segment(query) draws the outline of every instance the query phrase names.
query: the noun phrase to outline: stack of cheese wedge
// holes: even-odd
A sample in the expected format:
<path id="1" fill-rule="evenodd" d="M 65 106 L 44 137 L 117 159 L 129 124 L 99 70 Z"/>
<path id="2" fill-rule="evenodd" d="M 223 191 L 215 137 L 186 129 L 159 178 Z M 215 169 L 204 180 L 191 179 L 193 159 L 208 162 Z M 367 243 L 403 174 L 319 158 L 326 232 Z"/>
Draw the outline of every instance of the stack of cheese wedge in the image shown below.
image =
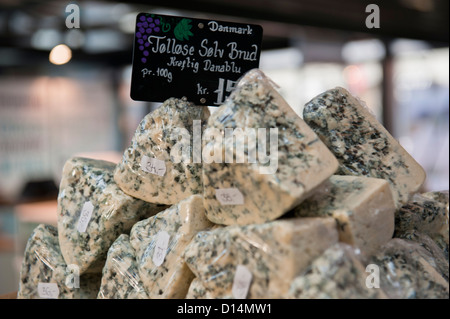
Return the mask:
<path id="1" fill-rule="evenodd" d="M 323 93 L 306 104 L 301 118 L 286 102 L 263 72 L 255 68 L 244 75 L 224 104 L 210 113 L 208 107 L 194 105 L 183 99 L 170 98 L 141 121 L 121 162 L 117 164 L 79 157 L 68 159 L 64 167 L 58 198 L 58 229 L 43 225 L 35 229 L 28 242 L 22 267 L 18 298 L 151 298 L 448 298 L 449 191 L 420 192 L 426 177 L 423 169 L 401 146 L 362 103 L 343 88 L 336 88 Z"/>

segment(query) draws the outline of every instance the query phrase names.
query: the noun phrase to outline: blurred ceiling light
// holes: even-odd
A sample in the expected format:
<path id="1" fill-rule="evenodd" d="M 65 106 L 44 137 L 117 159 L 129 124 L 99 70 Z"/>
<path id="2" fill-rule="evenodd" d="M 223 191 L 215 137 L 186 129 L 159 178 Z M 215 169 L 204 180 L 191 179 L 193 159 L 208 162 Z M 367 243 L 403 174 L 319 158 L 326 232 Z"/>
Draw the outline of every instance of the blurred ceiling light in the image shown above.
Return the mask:
<path id="1" fill-rule="evenodd" d="M 115 24 L 116 22 L 113 15 L 116 4 L 106 2 L 90 1 L 84 1 L 80 7 L 82 17 L 81 18 L 81 27 L 90 27 L 110 25 Z"/>
<path id="2" fill-rule="evenodd" d="M 281 49 L 262 51 L 260 61 L 260 68 L 265 70 L 276 69 L 295 68 L 300 66 L 303 62 L 304 58 L 302 52 L 297 48 L 287 48 L 285 49 Z"/>
<path id="3" fill-rule="evenodd" d="M 58 44 L 59 43 L 61 43 L 61 35 L 59 31 L 54 29 L 40 29 L 34 33 L 31 39 L 31 44 L 33 48 L 44 50 L 48 50 L 52 48 Z"/>
<path id="4" fill-rule="evenodd" d="M 426 51 L 432 48 L 430 46 L 427 42 L 419 40 L 401 39 L 397 39 L 392 42 L 390 46 L 391 52 L 395 55 L 402 55 L 402 56 L 414 54 L 420 52 Z"/>
<path id="5" fill-rule="evenodd" d="M 126 45 L 125 38 L 122 33 L 118 31 L 107 29 L 96 29 L 85 32 L 85 40 L 83 48 L 87 53 L 100 53 L 120 50 Z"/>
<path id="6" fill-rule="evenodd" d="M 354 65 L 350 65 L 345 68 L 343 72 L 345 77 L 349 84 L 350 85 L 354 86 L 360 84 L 364 81 L 364 75 L 362 70 L 360 66 Z"/>
<path id="7" fill-rule="evenodd" d="M 64 42 L 70 47 L 76 49 L 80 48 L 84 45 L 85 39 L 83 32 L 78 29 L 69 29 L 65 34 L 65 40 Z"/>
<path id="8" fill-rule="evenodd" d="M 375 39 L 370 40 L 352 41 L 345 44 L 342 49 L 341 54 L 344 61 L 348 63 L 359 63 L 371 61 L 378 61 L 383 59 L 386 55 L 386 51 L 383 42 L 379 40 Z"/>
<path id="9" fill-rule="evenodd" d="M 49 55 L 49 61 L 54 64 L 57 65 L 61 65 L 66 63 L 69 62 L 72 56 L 72 52 L 70 48 L 66 45 L 65 44 L 61 44 L 56 46 L 51 50 L 51 51 Z"/>

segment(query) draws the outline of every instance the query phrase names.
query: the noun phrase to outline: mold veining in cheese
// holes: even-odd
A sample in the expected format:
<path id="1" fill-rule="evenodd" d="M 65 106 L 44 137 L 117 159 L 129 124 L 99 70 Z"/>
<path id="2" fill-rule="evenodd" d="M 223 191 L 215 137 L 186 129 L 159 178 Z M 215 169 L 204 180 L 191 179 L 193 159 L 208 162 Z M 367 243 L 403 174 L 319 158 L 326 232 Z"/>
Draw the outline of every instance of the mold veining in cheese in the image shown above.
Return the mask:
<path id="1" fill-rule="evenodd" d="M 138 273 L 137 264 L 135 256 L 135 252 L 130 243 L 128 235 L 122 234 L 112 245 L 108 251 L 107 259 L 102 272 L 102 279 L 100 288 L 97 299 L 148 299 L 148 298 Z"/>
<path id="2" fill-rule="evenodd" d="M 408 242 L 420 245 L 421 249 L 419 250 L 427 261 L 441 274 L 444 279 L 449 280 L 449 272 L 448 251 L 443 250 L 438 241 L 434 239 L 428 235 L 415 230 L 411 230 L 400 234 L 396 237 L 406 240 Z"/>
<path id="3" fill-rule="evenodd" d="M 448 260 L 449 234 L 448 194 L 444 192 L 431 192 L 423 194 L 415 194 L 410 201 L 397 210 L 395 216 L 395 237 L 406 237 L 411 236 L 411 233 L 420 233 L 425 234 L 434 240 L 443 252 Z"/>
<path id="4" fill-rule="evenodd" d="M 261 71 L 255 69 L 250 71 L 239 81 L 235 90 L 223 105 L 214 112 L 209 119 L 206 131 L 217 131 L 219 136 L 225 136 L 225 141 L 221 144 L 216 141 L 217 136 L 210 140 L 203 138 L 203 154 L 213 153 L 212 161 L 203 163 L 204 197 L 207 216 L 212 222 L 224 225 L 261 223 L 273 220 L 299 204 L 317 187 L 334 173 L 338 166 L 337 160 L 317 136 L 291 108 L 278 93 L 269 80 Z M 266 136 L 257 136 L 258 143 L 251 143 L 246 139 L 239 139 L 226 134 L 228 129 L 237 132 L 256 131 L 266 129 Z M 238 152 L 243 142 L 246 158 L 242 159 Z M 252 163 L 250 154 L 258 154 L 258 160 Z M 260 153 L 274 160 L 261 161 Z M 227 154 L 232 154 L 234 159 L 231 163 L 226 161 Z M 262 152 L 261 142 L 265 137 L 265 152 Z M 263 168 L 271 168 L 276 164 L 272 172 L 263 170 Z M 278 134 L 270 134 L 272 128 Z M 218 144 L 223 146 L 218 148 Z"/>
<path id="5" fill-rule="evenodd" d="M 411 195 L 417 192 L 425 181 L 425 171 L 404 149 L 377 120 L 364 105 L 343 88 L 335 88 L 319 95 L 305 105 L 303 112 L 303 118 L 335 155 L 340 165 L 337 174 L 342 175 L 352 175 L 379 178 L 387 180 L 391 186 L 397 207 L 408 201 Z"/>
<path id="6" fill-rule="evenodd" d="M 359 248 L 367 254 L 375 252 L 380 246 L 385 244 L 392 238 L 394 231 L 394 221 L 395 203 L 388 182 L 382 179 L 353 176 L 347 176 L 333 175 L 323 186 L 296 208 L 293 211 L 295 216 L 304 217 L 332 217 L 336 219 L 340 237 L 340 241 L 350 244 Z"/>
<path id="7" fill-rule="evenodd" d="M 426 177 L 423 169 L 376 119 L 364 103 L 340 87 L 323 92 L 304 106 L 302 118 L 291 108 L 277 91 L 275 84 L 258 69 L 253 69 L 242 76 L 225 102 L 216 108 L 195 105 L 184 99 L 170 98 L 142 119 L 118 164 L 76 156 L 69 158 L 64 165 L 57 200 L 57 228 L 42 223 L 34 229 L 27 243 L 21 268 L 17 299 L 77 299 L 332 299 L 449 299 L 449 191 L 431 191 L 419 194 Z"/>
<path id="8" fill-rule="evenodd" d="M 130 232 L 130 242 L 136 253 L 137 265 L 139 273 L 145 289 L 151 299 L 159 298 L 170 299 L 184 298 L 188 292 L 189 286 L 194 276 L 187 266 L 182 257 L 184 249 L 198 232 L 214 225 L 205 217 L 202 195 L 192 195 L 158 214 L 135 224 Z"/>
<path id="9" fill-rule="evenodd" d="M 291 281 L 304 270 L 310 263 L 327 249 L 338 241 L 338 235 L 334 218 L 296 218 L 270 222 L 262 224 L 254 224 L 242 226 L 228 226 L 198 233 L 184 252 L 184 257 L 189 267 L 196 276 L 196 288 L 200 287 L 199 295 L 211 298 L 237 298 L 235 281 L 239 268 L 245 270 L 241 279 L 247 286 L 240 287 L 246 291 L 245 296 L 238 294 L 242 298 L 282 298 L 287 295 Z"/>
<path id="10" fill-rule="evenodd" d="M 187 293 L 185 299 L 213 299 L 209 297 L 208 297 L 205 289 L 203 285 L 199 279 L 198 278 L 194 278 L 191 283 L 190 285 Z"/>
<path id="11" fill-rule="evenodd" d="M 201 160 L 194 160 L 195 150 L 188 148 L 189 154 L 186 158 L 176 152 L 172 152 L 173 148 L 179 145 L 179 139 L 188 138 L 185 146 L 194 145 L 193 138 L 202 132 L 194 132 L 195 126 L 193 121 L 199 121 L 200 131 L 206 125 L 210 110 L 205 106 L 196 106 L 183 100 L 172 98 L 167 100 L 158 108 L 143 118 L 135 132 L 130 145 L 124 152 L 122 161 L 118 164 L 114 174 L 114 179 L 124 192 L 134 197 L 150 202 L 171 205 L 194 194 L 202 194 L 203 186 L 201 175 Z M 197 141 L 200 146 L 202 141 Z"/>
<path id="12" fill-rule="evenodd" d="M 371 262 L 379 267 L 380 281 L 380 288 L 387 294 L 389 298 L 400 299 L 449 299 L 449 284 L 433 266 L 433 260 L 424 248 L 416 243 L 407 241 L 402 239 L 394 238 L 389 242 L 375 255 L 371 257 Z"/>
<path id="13" fill-rule="evenodd" d="M 366 284 L 366 278 L 370 275 L 366 271 L 366 267 L 363 263 L 362 258 L 355 252 L 354 248 L 346 244 L 338 243 L 327 249 L 321 256 L 314 260 L 305 272 L 294 280 L 291 285 L 288 297 L 296 299 L 383 299 L 387 297 L 381 289 L 377 288 L 369 288 Z"/>
<path id="14" fill-rule="evenodd" d="M 125 194 L 113 180 L 114 163 L 99 160 L 76 157 L 72 157 L 64 165 L 58 198 L 58 225 L 59 241 L 64 259 L 68 264 L 74 264 L 78 266 L 81 273 L 89 272 L 98 273 L 102 270 L 108 250 L 111 245 L 120 234 L 128 232 L 137 221 L 153 215 L 166 208 L 166 206 L 148 203 Z"/>
<path id="15" fill-rule="evenodd" d="M 432 235 L 439 234 L 446 237 L 448 243 L 448 231 L 449 227 L 448 222 L 448 210 L 445 204 L 422 195 L 415 194 L 409 202 L 402 206 L 396 213 L 396 233 L 401 233 L 406 231 L 415 230 Z"/>
<path id="16" fill-rule="evenodd" d="M 95 299 L 100 285 L 101 277 L 97 274 L 86 274 L 78 277 L 79 273 L 67 265 L 63 258 L 58 241 L 58 230 L 54 227 L 49 225 L 39 224 L 33 231 L 27 243 L 20 273 L 20 279 L 17 299 Z"/>

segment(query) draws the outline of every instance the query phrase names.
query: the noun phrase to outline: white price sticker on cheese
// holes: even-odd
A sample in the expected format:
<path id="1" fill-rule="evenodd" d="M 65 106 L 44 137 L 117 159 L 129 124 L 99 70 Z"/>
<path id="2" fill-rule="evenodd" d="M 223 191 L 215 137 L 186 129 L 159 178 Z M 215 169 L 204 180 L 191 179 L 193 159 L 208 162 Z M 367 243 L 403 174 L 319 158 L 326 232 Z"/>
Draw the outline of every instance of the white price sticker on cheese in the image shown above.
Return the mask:
<path id="1" fill-rule="evenodd" d="M 165 162 L 161 160 L 155 158 L 151 158 L 147 156 L 143 155 L 141 159 L 141 161 L 140 165 L 142 170 L 149 173 L 160 176 L 164 176 L 166 171 L 166 169 Z"/>
<path id="2" fill-rule="evenodd" d="M 164 261 L 167 252 L 168 244 L 169 246 L 170 235 L 165 231 L 159 231 L 156 237 L 156 242 L 155 246 L 152 260 L 155 266 L 159 267 Z"/>
<path id="3" fill-rule="evenodd" d="M 38 294 L 40 298 L 49 299 L 57 299 L 59 295 L 59 289 L 57 284 L 55 283 L 43 283 L 39 282 L 37 288 Z"/>
<path id="4" fill-rule="evenodd" d="M 252 279 L 252 274 L 248 269 L 248 268 L 243 265 L 237 265 L 233 282 L 232 289 L 232 294 L 235 299 L 246 299 L 248 294 L 248 292 Z"/>
<path id="5" fill-rule="evenodd" d="M 244 203 L 244 197 L 242 193 L 236 188 L 226 188 L 222 189 L 216 189 L 215 191 L 215 195 L 217 199 L 221 204 L 222 205 L 243 205 Z"/>
<path id="6" fill-rule="evenodd" d="M 91 218 L 94 208 L 93 204 L 89 201 L 88 201 L 84 203 L 84 204 L 81 211 L 77 226 L 77 230 L 82 233 L 84 233 Z"/>

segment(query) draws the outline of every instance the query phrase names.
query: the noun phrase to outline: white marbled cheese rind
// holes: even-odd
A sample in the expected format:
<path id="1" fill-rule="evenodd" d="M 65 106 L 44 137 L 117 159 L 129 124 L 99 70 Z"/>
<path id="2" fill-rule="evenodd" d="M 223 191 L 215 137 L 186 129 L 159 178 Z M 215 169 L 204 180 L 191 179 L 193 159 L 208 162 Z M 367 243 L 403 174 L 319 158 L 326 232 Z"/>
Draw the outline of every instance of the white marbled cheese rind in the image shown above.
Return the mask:
<path id="1" fill-rule="evenodd" d="M 114 163 L 99 160 L 77 157 L 72 157 L 64 164 L 58 199 L 58 229 L 60 246 L 66 263 L 78 265 L 81 273 L 101 273 L 106 257 L 109 248 L 121 233 L 127 233 L 136 222 L 144 218 L 149 217 L 166 208 L 167 206 L 148 203 L 125 194 L 113 180 Z M 93 211 L 85 232 L 80 232 L 77 228 L 83 207 L 88 200 L 93 206 Z"/>
<path id="2" fill-rule="evenodd" d="M 380 281 L 380 287 L 390 298 L 399 299 L 449 299 L 449 284 L 433 266 L 433 259 L 427 251 L 417 243 L 396 238 L 394 238 L 381 249 L 376 255 L 372 256 L 370 262 L 379 267 Z"/>
<path id="3" fill-rule="evenodd" d="M 356 252 L 354 248 L 346 244 L 339 243 L 327 249 L 320 257 L 313 261 L 306 271 L 292 282 L 289 293 L 288 298 L 299 299 L 385 299 L 387 297 L 381 289 L 371 289 L 366 286 L 366 279 L 369 275 L 365 270 L 365 265 L 362 264 L 361 256 Z"/>
<path id="4" fill-rule="evenodd" d="M 102 272 L 102 277 L 100 289 L 97 298 L 100 299 L 148 299 L 148 296 L 144 288 L 138 272 L 136 259 L 134 250 L 130 243 L 128 235 L 122 233 L 112 245 L 108 251 L 107 259 Z"/>
<path id="5" fill-rule="evenodd" d="M 99 289 L 101 276 L 94 274 L 81 275 L 79 279 L 79 287 L 77 288 L 66 284 L 66 280 L 73 284 L 76 282 L 71 280 L 76 274 L 69 269 L 62 256 L 58 240 L 58 233 L 56 228 L 50 225 L 40 224 L 33 231 L 27 243 L 21 268 L 19 286 L 17 297 L 19 299 L 40 299 L 38 288 L 38 283 L 52 283 L 57 285 L 59 292 L 57 299 L 95 299 Z"/>
<path id="6" fill-rule="evenodd" d="M 303 119 L 312 128 L 338 159 L 340 166 L 337 174 L 363 176 L 385 179 L 390 183 L 397 208 L 407 202 L 412 194 L 416 193 L 424 183 L 426 176 L 424 169 L 405 150 L 391 135 L 366 107 L 346 90 L 338 87 L 320 94 L 305 105 L 303 112 Z"/>
<path id="7" fill-rule="evenodd" d="M 213 226 L 213 224 L 206 218 L 203 205 L 203 200 L 201 195 L 192 195 L 167 209 L 149 218 L 139 222 L 134 225 L 130 233 L 130 242 L 136 252 L 136 256 L 140 277 L 148 294 L 151 299 L 159 298 L 164 299 L 178 299 L 186 296 L 190 284 L 194 276 L 187 266 L 182 257 L 182 253 L 193 237 L 200 231 Z M 155 265 L 153 259 L 155 255 L 155 247 L 159 237 L 160 232 L 166 232 L 170 236 L 164 260 L 160 266 Z"/>
<path id="8" fill-rule="evenodd" d="M 195 163 L 193 154 L 194 120 L 200 120 L 202 131 L 209 116 L 209 109 L 205 106 L 196 106 L 181 99 L 169 98 L 161 106 L 143 118 L 135 132 L 130 145 L 124 152 L 122 160 L 118 165 L 114 173 L 114 179 L 124 192 L 132 196 L 152 203 L 175 204 L 193 194 L 202 194 L 203 186 L 201 174 L 201 163 Z M 179 158 L 171 157 L 171 150 L 177 145 L 186 145 L 178 139 L 184 131 L 191 138 L 185 141 L 190 143 L 190 162 L 186 163 Z M 141 167 L 141 161 L 144 156 L 156 159 L 163 162 L 166 170 L 163 176 L 150 173 Z"/>
<path id="9" fill-rule="evenodd" d="M 203 163 L 204 194 L 205 206 L 208 218 L 214 223 L 226 225 L 261 223 L 273 220 L 299 204 L 318 186 L 327 179 L 337 170 L 338 161 L 317 136 L 291 108 L 275 89 L 269 79 L 257 68 L 246 73 L 226 102 L 215 111 L 208 120 L 207 130 L 218 130 L 224 135 L 226 129 L 254 130 L 256 135 L 259 129 L 266 129 L 266 155 L 270 149 L 270 129 L 278 129 L 277 150 L 276 159 L 267 164 L 265 168 L 272 166 L 276 169 L 275 173 L 263 174 L 263 166 L 258 156 L 255 163 L 247 163 L 237 162 L 236 152 L 238 141 L 230 142 L 224 137 L 222 152 L 222 162 Z M 236 188 L 243 194 L 244 204 L 234 205 L 223 205 L 216 197 L 216 189 Z M 203 153 L 210 154 L 219 142 L 203 139 Z M 244 140 L 244 148 L 248 154 L 258 154 L 258 140 L 255 144 L 256 150 Z M 234 163 L 225 163 L 227 153 L 234 153 Z"/>
<path id="10" fill-rule="evenodd" d="M 205 290 L 204 294 L 209 298 L 233 298 L 233 283 L 238 265 L 243 265 L 251 272 L 252 276 L 247 298 L 251 299 L 260 298 L 286 298 L 292 280 L 302 272 L 310 263 L 327 249 L 338 241 L 338 235 L 334 218 L 296 218 L 270 222 L 262 224 L 254 224 L 242 226 L 228 226 L 198 233 L 184 252 L 184 258 L 190 268 Z"/>
<path id="11" fill-rule="evenodd" d="M 394 215 L 396 208 L 388 182 L 382 179 L 353 176 L 347 176 L 333 175 L 323 186 L 296 208 L 294 210 L 295 216 L 304 217 L 331 217 L 335 218 L 338 226 L 340 241 L 344 242 L 359 248 L 365 253 L 369 255 L 377 251 L 380 246 L 385 244 L 393 237 L 394 229 Z"/>

